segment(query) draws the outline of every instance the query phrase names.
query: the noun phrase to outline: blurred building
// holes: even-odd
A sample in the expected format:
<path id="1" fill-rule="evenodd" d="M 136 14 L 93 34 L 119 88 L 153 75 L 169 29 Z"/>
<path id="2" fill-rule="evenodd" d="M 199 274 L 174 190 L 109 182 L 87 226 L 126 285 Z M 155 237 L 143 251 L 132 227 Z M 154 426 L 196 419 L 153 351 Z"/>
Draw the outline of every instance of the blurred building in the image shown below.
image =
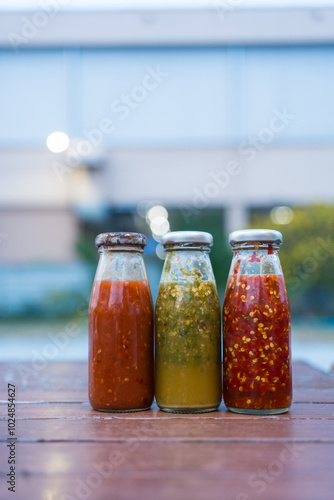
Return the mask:
<path id="1" fill-rule="evenodd" d="M 232 9 L 217 1 L 210 10 L 86 12 L 47 11 L 2 13 L 0 21 L 0 204 L 0 264 L 47 262 L 69 263 L 76 260 L 74 245 L 80 231 L 80 220 L 99 218 L 105 209 L 133 210 L 144 200 L 154 200 L 166 206 L 179 209 L 185 218 L 203 208 L 219 207 L 224 211 L 227 231 L 247 225 L 249 209 L 282 205 L 301 205 L 319 201 L 334 202 L 334 9 Z M 58 153 L 51 152 L 46 145 L 46 138 L 55 131 L 65 132 L 70 140 L 68 148 Z M 50 149 L 61 148 L 56 137 Z"/>

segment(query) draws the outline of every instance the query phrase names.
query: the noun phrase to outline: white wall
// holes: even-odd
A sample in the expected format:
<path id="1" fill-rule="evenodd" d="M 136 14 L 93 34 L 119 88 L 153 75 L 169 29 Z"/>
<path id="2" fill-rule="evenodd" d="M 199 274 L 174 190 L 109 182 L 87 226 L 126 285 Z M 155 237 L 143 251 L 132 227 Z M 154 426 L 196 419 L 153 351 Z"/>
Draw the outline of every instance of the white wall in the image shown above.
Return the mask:
<path id="1" fill-rule="evenodd" d="M 90 174 L 90 189 L 85 187 L 87 195 L 94 203 L 104 201 L 113 205 L 135 205 L 143 199 L 159 199 L 167 205 L 175 206 L 181 203 L 192 203 L 199 191 L 208 198 L 208 204 L 222 207 L 236 204 L 263 206 L 277 203 L 304 204 L 321 201 L 328 202 L 334 201 L 334 148 L 319 148 L 304 149 L 295 148 L 271 149 L 267 148 L 262 151 L 254 152 L 254 159 L 233 149 L 227 150 L 136 150 L 129 151 L 117 150 L 107 152 L 107 165 L 102 169 Z M 77 169 L 66 167 L 61 175 L 64 156 L 36 150 L 0 152 L 0 207 L 42 207 L 69 207 L 73 201 L 74 190 L 72 173 Z M 220 173 L 223 185 L 213 179 L 212 175 Z M 233 175 L 228 175 L 231 161 L 235 162 Z M 218 183 L 219 191 L 211 186 L 212 182 Z"/>
<path id="2" fill-rule="evenodd" d="M 299 205 L 321 202 L 334 203 L 334 149 L 269 149 L 259 152 L 251 162 L 235 150 L 220 150 L 116 151 L 108 153 L 108 166 L 93 173 L 70 171 L 59 177 L 59 162 L 56 176 L 54 160 L 61 160 L 61 156 L 42 151 L 0 152 L 0 259 L 5 262 L 18 262 L 43 260 L 68 261 L 75 258 L 74 246 L 78 233 L 78 224 L 72 208 L 77 202 L 93 206 L 105 204 L 117 207 L 132 206 L 145 199 L 159 201 L 168 207 L 180 208 L 185 215 L 196 215 L 196 209 L 217 206 L 226 209 L 227 231 L 243 227 L 247 221 L 247 210 L 251 207 L 265 207 L 278 204 Z"/>
<path id="3" fill-rule="evenodd" d="M 70 211 L 61 209 L 53 210 L 48 209 L 36 210 L 27 208 L 15 210 L 0 210 L 0 260 L 1 264 L 19 263 L 41 263 L 68 262 L 76 259 L 75 250 L 75 245 L 78 235 L 78 226 L 76 218 Z"/>
<path id="4" fill-rule="evenodd" d="M 181 9 L 149 10 L 86 12 L 66 12 L 59 9 L 58 13 L 39 21 L 43 26 L 35 30 L 30 28 L 31 35 L 27 43 L 31 47 L 42 46 L 46 47 L 73 46 L 127 46 L 168 45 L 211 44 L 304 43 L 331 43 L 334 39 L 333 27 L 334 17 L 334 9 L 319 6 L 317 9 L 305 7 L 295 8 L 247 9 L 247 2 L 241 2 L 241 9 L 233 9 L 233 2 L 212 0 L 212 8 L 202 9 Z M 0 19 L 0 46 L 11 47 L 11 40 L 7 34 L 24 35 L 28 23 L 34 23 L 34 15 L 44 13 L 41 8 L 33 12 L 2 12 Z M 25 24 L 22 18 L 28 19 Z"/>

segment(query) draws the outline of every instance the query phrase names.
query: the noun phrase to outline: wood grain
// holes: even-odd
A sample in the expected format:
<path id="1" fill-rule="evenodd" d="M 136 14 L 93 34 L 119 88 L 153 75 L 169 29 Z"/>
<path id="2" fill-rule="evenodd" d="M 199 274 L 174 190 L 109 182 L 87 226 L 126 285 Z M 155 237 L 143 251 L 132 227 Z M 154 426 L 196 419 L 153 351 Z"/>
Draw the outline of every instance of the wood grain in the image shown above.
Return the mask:
<path id="1" fill-rule="evenodd" d="M 85 485 L 92 493 L 87 497 L 95 500 L 142 499 L 153 500 L 157 498 L 164 500 L 175 499 L 215 500 L 228 499 L 264 499 L 333 500 L 334 479 L 332 474 L 333 448 L 323 444 L 288 445 L 281 443 L 263 443 L 255 445 L 251 443 L 163 443 L 149 442 L 144 443 L 79 443 L 75 446 L 64 443 L 23 443 L 20 448 L 21 463 L 18 486 L 21 493 L 16 493 L 16 497 L 37 500 L 50 498 L 54 499 L 84 498 L 76 493 L 83 492 L 83 487 L 77 491 L 78 485 Z M 96 472 L 102 470 L 104 475 Z"/>
<path id="2" fill-rule="evenodd" d="M 150 411 L 127 414 L 100 413 L 92 410 L 87 400 L 87 367 L 85 363 L 51 363 L 35 373 L 31 373 L 32 365 L 0 365 L 0 496 L 1 500 L 67 500 L 71 499 L 114 500 L 251 500 L 333 500 L 334 496 L 334 377 L 301 363 L 294 363 L 294 402 L 289 413 L 276 416 L 254 416 L 238 415 L 227 411 L 223 404 L 217 412 L 200 415 L 173 415 L 162 412 L 154 405 Z M 16 419 L 18 440 L 17 449 L 18 456 L 17 489 L 15 494 L 9 493 L 6 486 L 7 390 L 8 381 L 17 385 Z"/>
<path id="3" fill-rule="evenodd" d="M 242 415 L 226 411 L 226 407 L 222 404 L 217 412 L 207 413 L 199 415 L 191 415 L 183 414 L 173 415 L 159 410 L 156 404 L 154 403 L 151 410 L 135 413 L 125 413 L 121 414 L 100 412 L 93 410 L 88 402 L 82 402 L 62 403 L 55 402 L 43 403 L 25 403 L 17 403 L 16 419 L 20 420 L 25 419 L 93 419 L 108 420 L 117 418 L 121 418 L 125 420 L 150 419 L 179 419 L 183 420 L 192 419 L 200 419 L 201 421 L 213 419 L 229 420 L 234 419 L 244 421 L 248 419 L 255 420 L 262 420 L 265 418 L 261 416 Z M 270 417 L 265 417 L 273 420 L 278 418 L 283 420 L 288 419 L 325 418 L 334 418 L 334 404 L 320 403 L 293 403 L 290 411 L 282 415 Z M 0 420 L 6 418 L 6 403 L 0 403 Z"/>

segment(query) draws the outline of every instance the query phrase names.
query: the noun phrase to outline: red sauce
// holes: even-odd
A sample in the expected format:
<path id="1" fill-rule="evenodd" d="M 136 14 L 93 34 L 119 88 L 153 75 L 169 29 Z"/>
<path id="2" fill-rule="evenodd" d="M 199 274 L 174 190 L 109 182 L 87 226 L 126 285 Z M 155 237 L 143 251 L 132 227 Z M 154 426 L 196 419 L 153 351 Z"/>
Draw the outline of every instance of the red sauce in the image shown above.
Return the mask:
<path id="1" fill-rule="evenodd" d="M 150 407 L 153 401 L 154 393 L 154 367 L 153 348 L 154 330 L 153 307 L 148 281 L 96 281 L 93 286 L 89 312 L 89 399 L 93 408 L 112 411 L 117 410 L 126 410 L 145 409 Z"/>
<path id="2" fill-rule="evenodd" d="M 292 385 L 290 355 L 290 307 L 283 276 L 271 275 L 229 275 L 223 308 L 223 326 L 224 336 L 223 340 L 224 358 L 223 396 L 226 406 L 230 408 L 257 410 L 282 409 L 290 407 L 292 396 Z"/>

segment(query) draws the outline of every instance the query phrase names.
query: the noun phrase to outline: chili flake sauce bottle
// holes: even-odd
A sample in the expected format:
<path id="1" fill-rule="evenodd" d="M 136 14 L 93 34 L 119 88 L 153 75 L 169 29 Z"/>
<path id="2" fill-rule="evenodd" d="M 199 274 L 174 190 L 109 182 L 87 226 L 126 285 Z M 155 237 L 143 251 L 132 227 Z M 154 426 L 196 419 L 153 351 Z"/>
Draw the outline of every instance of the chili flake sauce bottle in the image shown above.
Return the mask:
<path id="1" fill-rule="evenodd" d="M 276 414 L 288 411 L 292 401 L 292 387 L 290 343 L 291 318 L 289 301 L 278 255 L 279 246 L 282 242 L 282 234 L 276 230 L 236 230 L 229 235 L 229 242 L 234 253 L 226 289 L 223 312 L 223 396 L 227 408 L 233 412 L 252 414 Z"/>
<path id="2" fill-rule="evenodd" d="M 146 236 L 136 233 L 105 233 L 97 236 L 95 242 L 100 256 L 92 291 L 89 309 L 89 398 L 91 406 L 96 410 L 118 412 L 146 410 L 151 406 L 154 395 L 154 316 L 153 305 L 142 254 L 147 243 Z"/>
<path id="3" fill-rule="evenodd" d="M 179 231 L 168 233 L 161 239 L 167 255 L 162 273 L 156 307 L 155 322 L 156 326 L 155 333 L 156 350 L 155 369 L 155 388 L 157 405 L 164 411 L 179 413 L 198 413 L 216 410 L 220 404 L 222 395 L 221 352 L 221 325 L 219 300 L 209 254 L 213 241 L 212 235 L 204 232 Z"/>

